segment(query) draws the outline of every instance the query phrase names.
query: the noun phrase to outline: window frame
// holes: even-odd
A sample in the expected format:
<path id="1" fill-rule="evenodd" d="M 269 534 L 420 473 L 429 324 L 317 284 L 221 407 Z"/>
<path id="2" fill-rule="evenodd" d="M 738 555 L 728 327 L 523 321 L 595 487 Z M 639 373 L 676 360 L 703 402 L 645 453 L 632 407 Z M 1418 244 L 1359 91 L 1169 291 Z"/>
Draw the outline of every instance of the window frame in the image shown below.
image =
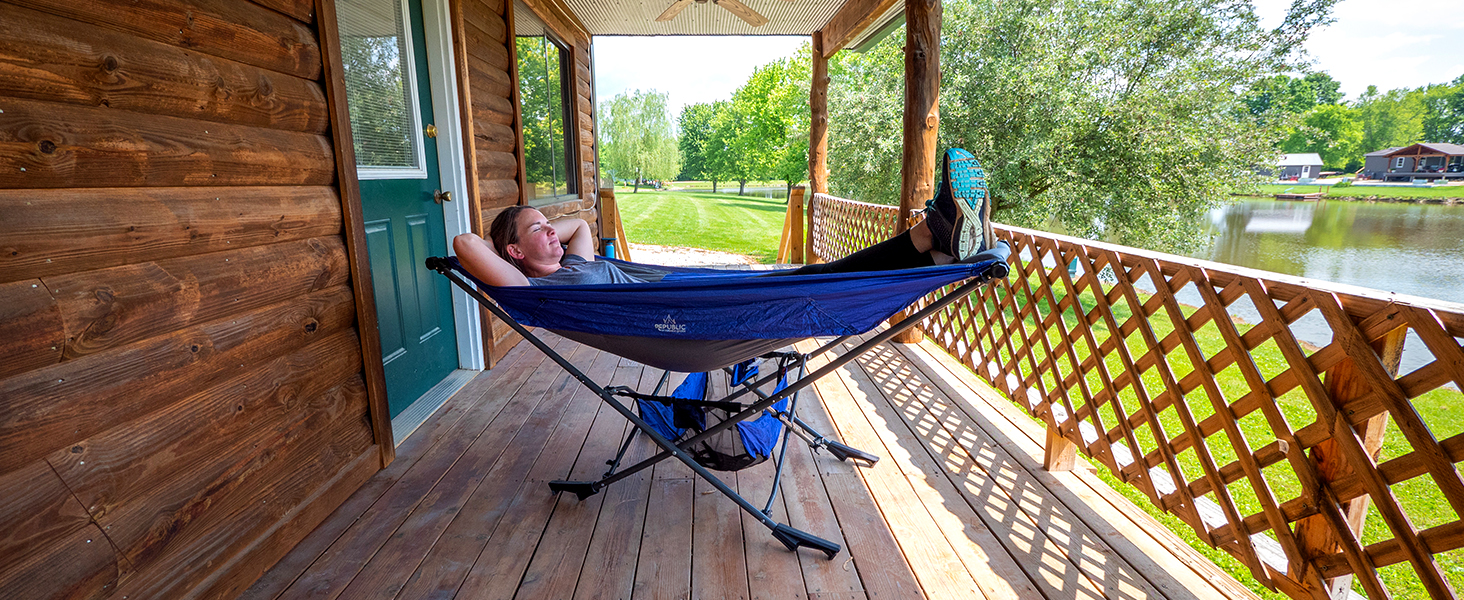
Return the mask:
<path id="1" fill-rule="evenodd" d="M 575 48 L 556 31 L 524 0 L 510 0 L 516 10 L 527 7 L 528 13 L 542 27 L 544 40 L 559 50 L 559 85 L 563 100 L 560 116 L 564 123 L 563 155 L 555 169 L 563 168 L 563 180 L 554 182 L 556 189 L 560 183 L 564 184 L 564 192 L 552 195 L 530 197 L 530 187 L 534 184 L 528 180 L 527 152 L 523 130 L 523 96 L 522 87 L 523 77 L 518 68 L 518 46 L 516 41 L 512 43 L 515 80 L 513 91 L 518 123 L 517 150 L 522 161 L 519 180 L 521 204 L 538 207 L 582 198 L 581 183 L 576 175 L 581 151 L 577 142 L 579 125 L 574 117 L 577 98 L 574 85 Z M 540 36 L 523 36 L 515 30 L 514 38 Z"/>

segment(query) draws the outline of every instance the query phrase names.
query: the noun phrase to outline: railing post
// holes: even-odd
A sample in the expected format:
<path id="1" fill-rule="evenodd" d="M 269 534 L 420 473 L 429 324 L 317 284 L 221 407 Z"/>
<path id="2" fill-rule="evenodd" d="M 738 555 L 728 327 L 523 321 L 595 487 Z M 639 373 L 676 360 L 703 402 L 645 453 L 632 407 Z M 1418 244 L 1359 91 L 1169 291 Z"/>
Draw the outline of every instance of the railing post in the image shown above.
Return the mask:
<path id="1" fill-rule="evenodd" d="M 1046 430 L 1046 437 L 1044 463 L 1044 468 L 1049 471 L 1071 471 L 1075 465 L 1076 459 L 1076 445 L 1061 434 L 1061 432 L 1049 426 Z"/>
<path id="2" fill-rule="evenodd" d="M 1348 405 L 1369 395 L 1370 387 L 1351 360 L 1345 360 L 1325 373 L 1325 383 L 1328 393 L 1339 409 L 1345 412 Z M 1312 560 L 1340 551 L 1340 542 L 1323 515 L 1314 515 L 1297 522 L 1297 539 L 1309 569 Z M 1351 475 L 1356 470 L 1347 461 L 1335 439 L 1327 439 L 1313 448 L 1313 458 L 1323 479 L 1329 482 Z M 1372 346 L 1389 377 L 1397 377 L 1407 331 L 1406 327 L 1398 327 L 1372 342 Z M 1388 412 L 1381 412 L 1356 428 L 1362 434 L 1364 450 L 1375 460 L 1382 447 Z M 1345 503 L 1342 507 L 1348 527 L 1354 535 L 1361 536 L 1370 496 L 1362 495 Z M 1348 598 L 1353 576 L 1349 574 L 1325 580 L 1323 593 L 1330 598 L 1339 599 Z"/>
<path id="3" fill-rule="evenodd" d="M 628 244 L 616 202 L 613 188 L 599 188 L 600 208 L 601 238 L 613 237 L 614 257 L 621 260 L 631 260 L 628 249 Z M 602 255 L 610 255 L 605 253 L 602 247 Z"/>
<path id="4" fill-rule="evenodd" d="M 805 187 L 800 185 L 793 188 L 789 195 L 778 253 L 776 261 L 781 264 L 804 264 L 804 205 Z"/>

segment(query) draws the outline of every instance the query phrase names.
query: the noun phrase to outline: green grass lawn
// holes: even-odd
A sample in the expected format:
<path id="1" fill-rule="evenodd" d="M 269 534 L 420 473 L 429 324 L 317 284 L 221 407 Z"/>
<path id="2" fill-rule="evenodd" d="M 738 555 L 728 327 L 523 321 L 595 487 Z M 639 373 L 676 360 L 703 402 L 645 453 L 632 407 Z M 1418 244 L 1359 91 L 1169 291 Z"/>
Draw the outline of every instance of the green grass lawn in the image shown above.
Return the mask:
<path id="1" fill-rule="evenodd" d="M 748 255 L 763 263 L 775 262 L 786 208 L 785 200 L 726 194 L 642 191 L 638 193 L 617 192 L 616 198 L 628 242 L 671 246 L 692 247 Z"/>
<path id="2" fill-rule="evenodd" d="M 1464 186 L 1435 187 L 1431 188 L 1417 188 L 1402 186 L 1375 187 L 1371 186 L 1349 186 L 1343 187 L 1308 184 L 1272 185 L 1257 185 L 1259 195 L 1269 196 L 1279 193 L 1309 193 L 1323 191 L 1326 198 L 1349 198 L 1358 199 L 1381 198 L 1416 199 L 1464 198 Z M 1245 191 L 1247 195 L 1253 192 Z"/>

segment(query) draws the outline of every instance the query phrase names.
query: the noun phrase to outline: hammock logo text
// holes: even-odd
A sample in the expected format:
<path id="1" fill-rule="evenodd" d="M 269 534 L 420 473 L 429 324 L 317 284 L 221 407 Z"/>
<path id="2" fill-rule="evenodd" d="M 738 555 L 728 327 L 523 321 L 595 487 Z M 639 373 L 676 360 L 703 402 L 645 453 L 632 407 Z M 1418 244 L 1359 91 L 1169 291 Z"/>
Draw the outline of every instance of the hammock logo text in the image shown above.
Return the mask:
<path id="1" fill-rule="evenodd" d="M 664 333 L 677 333 L 679 334 L 686 333 L 686 327 L 677 323 L 670 315 L 667 315 L 662 322 L 655 325 L 655 329 Z"/>

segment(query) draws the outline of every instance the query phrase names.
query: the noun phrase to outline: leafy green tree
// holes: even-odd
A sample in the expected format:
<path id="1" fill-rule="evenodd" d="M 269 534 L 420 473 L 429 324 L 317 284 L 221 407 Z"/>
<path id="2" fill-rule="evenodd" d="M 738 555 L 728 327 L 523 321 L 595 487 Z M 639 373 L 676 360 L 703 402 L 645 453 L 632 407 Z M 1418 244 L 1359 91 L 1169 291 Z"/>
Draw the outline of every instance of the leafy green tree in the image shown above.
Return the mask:
<path id="1" fill-rule="evenodd" d="M 682 168 L 678 180 L 700 180 L 709 178 L 707 147 L 713 132 L 714 109 L 712 103 L 698 103 L 683 107 L 678 123 L 679 129 L 679 139 L 678 144 L 681 156 Z"/>
<path id="2" fill-rule="evenodd" d="M 1205 243 L 1200 227 L 1207 210 L 1224 202 L 1237 174 L 1273 161 L 1283 130 L 1248 117 L 1244 91 L 1266 78 L 1296 70 L 1298 50 L 1311 29 L 1327 21 L 1334 0 L 1305 0 L 1295 3 L 1278 29 L 1262 30 L 1249 2 L 1188 0 L 1093 3 L 1080 0 L 954 0 L 945 4 L 943 20 L 940 147 L 966 147 L 984 162 L 999 221 L 1048 228 L 1055 221 L 1072 234 L 1150 247 L 1185 250 Z M 842 53 L 831 67 L 831 187 L 862 199 L 896 201 L 899 182 L 903 34 L 897 33 L 865 55 Z"/>
<path id="3" fill-rule="evenodd" d="M 1312 73 L 1300 78 L 1294 78 L 1284 74 L 1265 78 L 1253 85 L 1245 101 L 1250 113 L 1259 116 L 1275 111 L 1292 114 L 1302 114 L 1319 105 L 1333 105 L 1341 102 L 1343 95 L 1340 91 L 1340 83 L 1334 80 L 1327 73 Z"/>
<path id="4" fill-rule="evenodd" d="M 809 61 L 803 57 L 792 59 L 781 59 L 758 68 L 745 84 L 734 95 L 732 103 L 734 113 L 746 116 L 735 143 L 750 176 L 760 179 L 782 179 L 789 188 L 806 177 L 809 112 L 807 104 L 809 72 Z"/>
<path id="5" fill-rule="evenodd" d="M 1425 113 L 1422 122 L 1425 141 L 1464 144 L 1464 74 L 1449 84 L 1440 84 L 1429 86 L 1424 90 L 1422 100 L 1425 107 Z"/>
<path id="6" fill-rule="evenodd" d="M 1313 108 L 1303 116 L 1302 122 L 1282 144 L 1282 151 L 1290 153 L 1313 152 L 1320 154 L 1325 169 L 1353 171 L 1362 166 L 1362 154 L 1363 126 L 1357 110 L 1343 105 L 1323 104 Z"/>
<path id="7" fill-rule="evenodd" d="M 1364 153 L 1409 145 L 1423 140 L 1423 120 L 1424 106 L 1421 94 L 1405 89 L 1392 90 L 1381 94 L 1376 86 L 1370 86 L 1353 104 L 1363 129 L 1360 150 Z"/>
<path id="8" fill-rule="evenodd" d="M 668 94 L 649 91 L 636 91 L 619 94 L 601 106 L 599 111 L 600 125 L 601 160 L 603 168 L 616 178 L 634 180 L 633 193 L 638 193 L 639 186 L 646 181 L 667 179 L 675 176 L 680 170 L 680 155 L 667 107 Z"/>

